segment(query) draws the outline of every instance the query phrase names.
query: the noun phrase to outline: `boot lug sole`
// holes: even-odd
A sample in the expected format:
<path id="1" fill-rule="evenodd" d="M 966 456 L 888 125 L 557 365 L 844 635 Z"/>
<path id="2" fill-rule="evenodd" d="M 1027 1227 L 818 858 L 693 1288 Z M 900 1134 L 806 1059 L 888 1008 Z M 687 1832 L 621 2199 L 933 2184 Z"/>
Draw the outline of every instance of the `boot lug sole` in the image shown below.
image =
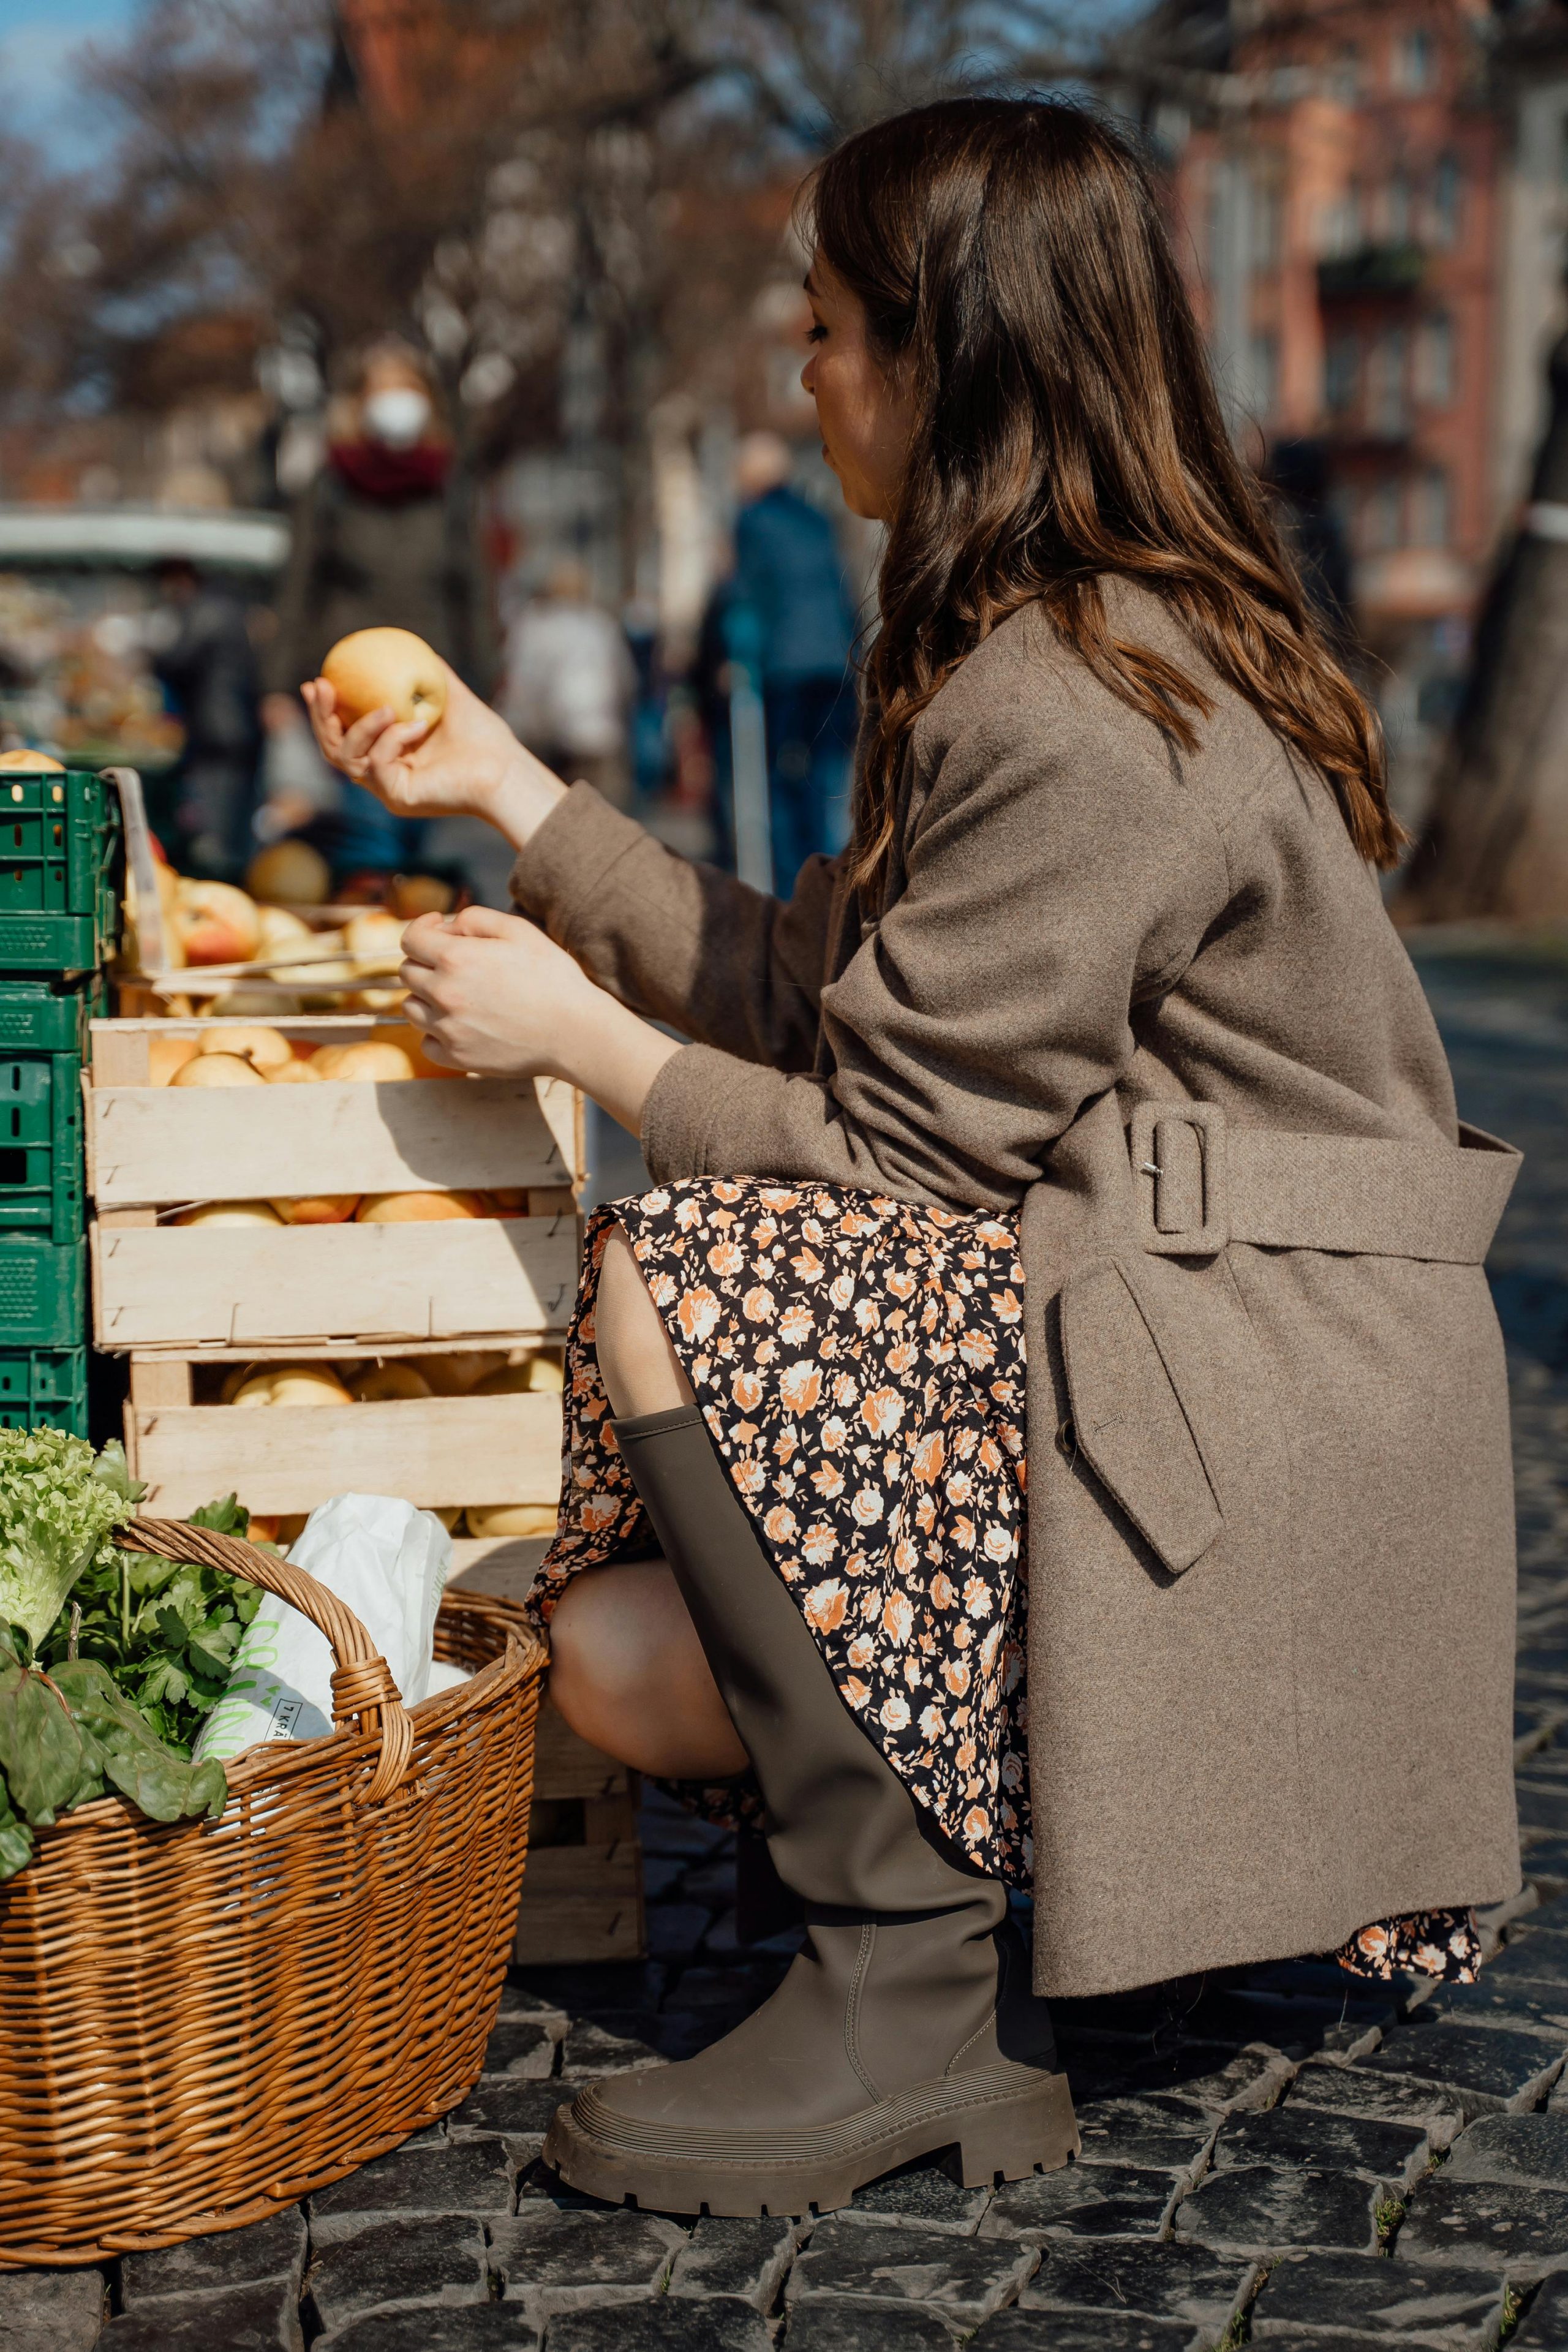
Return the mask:
<path id="1" fill-rule="evenodd" d="M 905 2118 L 841 2155 L 779 2158 L 771 2163 L 736 2162 L 722 2157 L 664 2157 L 632 2153 L 581 2128 L 569 2104 L 559 2107 L 545 2137 L 542 2156 L 574 2189 L 616 2205 L 630 2200 L 644 2210 L 722 2217 L 799 2217 L 842 2209 L 858 2189 L 897 2167 L 948 2146 L 959 2146 L 963 2186 L 979 2187 L 1063 2168 L 1079 2151 L 1080 2143 L 1066 2074 L 1052 2074 L 1006 2096 L 969 2104 L 935 2105 L 923 2117 Z M 855 2120 L 870 2126 L 876 2109 Z M 781 2143 L 797 2135 L 784 2131 Z M 931 2085 L 940 2095 L 949 2086 Z"/>

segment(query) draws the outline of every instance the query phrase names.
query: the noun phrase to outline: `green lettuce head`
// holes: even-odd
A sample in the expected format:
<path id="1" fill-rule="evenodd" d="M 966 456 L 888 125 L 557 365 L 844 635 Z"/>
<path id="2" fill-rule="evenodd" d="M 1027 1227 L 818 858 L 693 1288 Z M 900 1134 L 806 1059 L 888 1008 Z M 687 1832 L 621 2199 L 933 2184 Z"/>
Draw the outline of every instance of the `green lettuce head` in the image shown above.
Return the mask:
<path id="1" fill-rule="evenodd" d="M 78 1577 L 96 1559 L 110 1557 L 110 1531 L 133 1517 L 135 1506 L 124 1477 L 105 1476 L 86 1441 L 46 1427 L 25 1431 L 0 1430 L 0 1622 L 20 1625 L 37 1645 L 60 1612 Z"/>

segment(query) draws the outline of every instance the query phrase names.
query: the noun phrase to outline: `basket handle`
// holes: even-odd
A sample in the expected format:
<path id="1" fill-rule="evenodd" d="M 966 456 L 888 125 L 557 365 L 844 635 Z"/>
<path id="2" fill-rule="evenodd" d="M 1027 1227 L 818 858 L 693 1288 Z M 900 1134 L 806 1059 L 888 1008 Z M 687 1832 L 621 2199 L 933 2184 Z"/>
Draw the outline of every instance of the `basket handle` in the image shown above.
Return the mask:
<path id="1" fill-rule="evenodd" d="M 279 1556 L 238 1538 L 182 1522 L 137 1518 L 115 1530 L 115 1541 L 123 1549 L 140 1550 L 181 1562 L 215 1567 L 255 1583 L 294 1607 L 325 1635 L 335 1663 L 331 1686 L 335 1727 L 344 1727 L 356 1717 L 366 1732 L 380 1732 L 380 1751 L 364 1799 L 378 1802 L 401 1782 L 412 1756 L 415 1728 L 388 1667 L 361 1621 L 321 1582 Z"/>

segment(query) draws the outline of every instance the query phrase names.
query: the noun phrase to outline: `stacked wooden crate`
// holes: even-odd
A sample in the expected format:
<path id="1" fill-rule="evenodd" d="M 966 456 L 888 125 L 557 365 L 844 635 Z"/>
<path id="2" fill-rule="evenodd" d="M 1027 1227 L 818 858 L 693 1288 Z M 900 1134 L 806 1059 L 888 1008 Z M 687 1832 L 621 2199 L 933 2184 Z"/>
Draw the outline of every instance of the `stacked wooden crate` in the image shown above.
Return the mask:
<path id="1" fill-rule="evenodd" d="M 211 1402 L 215 1368 L 524 1354 L 561 1347 L 576 1287 L 583 1150 L 582 1098 L 561 1085 L 515 1079 L 319 1083 L 269 1088 L 153 1086 L 151 1041 L 213 1028 L 199 1021 L 93 1021 L 86 1122 L 95 1345 L 129 1357 L 126 1453 L 153 1513 L 174 1517 L 232 1488 L 258 1517 L 291 1518 L 342 1491 L 392 1494 L 433 1510 L 558 1501 L 563 1419 L 557 1393 L 438 1394 L 383 1402 L 241 1410 Z M 630 1776 L 551 1718 L 542 1731 L 531 1861 L 519 1929 L 519 1958 L 565 1960 L 631 1957 L 642 1948 L 640 1872 Z M 195 1202 L 501 1189 L 525 1197 L 526 1213 L 401 1223 L 181 1225 L 171 1219 Z M 537 1540 L 457 1540 L 453 1576 L 510 1598 L 524 1591 L 543 1548 Z M 287 1019 L 271 1024 L 301 1046 L 358 1041 L 375 1026 L 370 1015 Z"/>

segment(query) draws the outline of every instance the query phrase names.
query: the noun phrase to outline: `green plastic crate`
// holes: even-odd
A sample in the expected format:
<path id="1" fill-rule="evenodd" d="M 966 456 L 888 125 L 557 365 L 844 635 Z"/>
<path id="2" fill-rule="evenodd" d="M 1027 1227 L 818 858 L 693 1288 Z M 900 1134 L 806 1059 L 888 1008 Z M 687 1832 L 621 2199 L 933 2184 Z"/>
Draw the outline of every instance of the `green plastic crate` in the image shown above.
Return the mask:
<path id="1" fill-rule="evenodd" d="M 101 777 L 86 771 L 54 772 L 0 772 L 0 973 L 92 971 L 112 954 L 117 932 L 117 873 L 122 827 L 117 793 Z"/>
<path id="2" fill-rule="evenodd" d="M 79 1054 L 0 1055 L 0 1231 L 39 1231 L 58 1244 L 80 1239 L 86 1223 L 82 1142 L 81 1057 Z"/>
<path id="3" fill-rule="evenodd" d="M 26 1233 L 0 1233 L 0 1349 L 71 1349 L 84 1344 L 87 1328 L 87 1241 L 58 1244 L 42 1236 Z"/>
<path id="4" fill-rule="evenodd" d="M 94 979 L 78 979 L 68 982 L 7 978 L 0 981 L 0 1054 L 14 1052 L 86 1055 L 89 1049 L 89 1022 L 107 1014 L 108 989 Z"/>
<path id="5" fill-rule="evenodd" d="M 0 1428 L 21 1429 L 47 1425 L 84 1438 L 88 1433 L 88 1350 L 83 1347 L 58 1349 L 21 1349 L 0 1353 Z"/>

